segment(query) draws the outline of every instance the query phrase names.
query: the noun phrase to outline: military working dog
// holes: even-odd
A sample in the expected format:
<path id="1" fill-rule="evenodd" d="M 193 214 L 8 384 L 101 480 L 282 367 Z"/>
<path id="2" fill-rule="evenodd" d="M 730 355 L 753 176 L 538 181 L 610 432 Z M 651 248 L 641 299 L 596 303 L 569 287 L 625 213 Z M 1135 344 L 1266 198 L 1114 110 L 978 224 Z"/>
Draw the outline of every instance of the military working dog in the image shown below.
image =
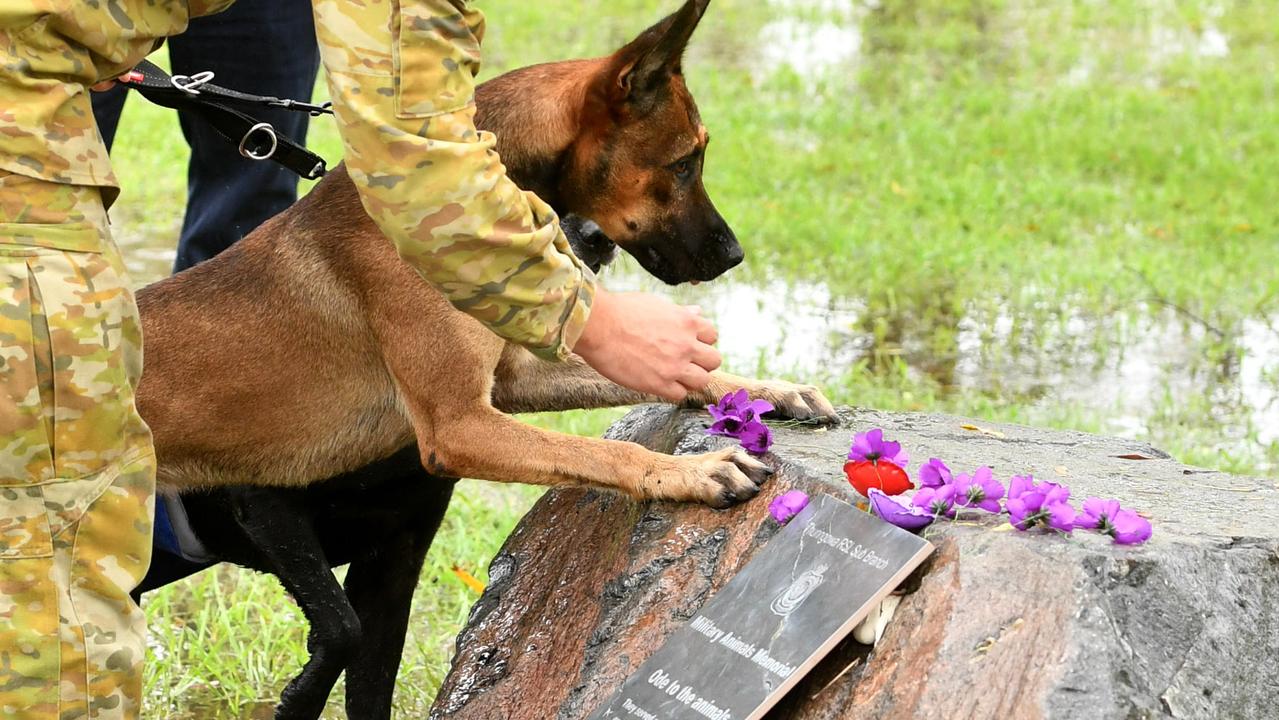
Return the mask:
<path id="1" fill-rule="evenodd" d="M 640 498 L 698 501 L 720 508 L 751 498 L 772 470 L 738 449 L 675 458 L 630 443 L 565 435 L 525 425 L 506 413 L 600 407 L 658 401 L 605 380 L 578 358 L 551 364 L 503 340 L 451 305 L 404 262 L 364 212 L 354 187 L 340 166 L 303 199 L 215 259 L 144 289 L 138 295 L 147 345 L 147 365 L 138 395 L 139 409 L 154 431 L 161 488 L 187 497 L 193 524 L 215 555 L 280 575 L 312 622 L 309 663 L 287 691 L 277 717 L 317 717 L 337 675 L 347 668 L 350 717 L 387 717 L 411 595 L 421 560 L 447 504 L 453 477 L 609 488 Z M 577 249 L 592 266 L 605 262 L 614 242 L 666 283 L 713 279 L 742 260 L 742 248 L 701 184 L 708 134 L 682 76 L 682 53 L 709 0 L 690 0 L 681 9 L 607 57 L 532 66 L 489 81 L 477 90 L 477 125 L 497 134 L 499 152 L 517 184 L 540 195 L 561 214 L 589 218 L 603 232 L 578 234 Z M 688 398 L 688 405 L 704 405 L 739 387 L 772 402 L 783 416 L 833 420 L 834 409 L 815 387 L 714 373 L 709 388 Z M 345 593 L 327 571 L 351 561 Z"/>

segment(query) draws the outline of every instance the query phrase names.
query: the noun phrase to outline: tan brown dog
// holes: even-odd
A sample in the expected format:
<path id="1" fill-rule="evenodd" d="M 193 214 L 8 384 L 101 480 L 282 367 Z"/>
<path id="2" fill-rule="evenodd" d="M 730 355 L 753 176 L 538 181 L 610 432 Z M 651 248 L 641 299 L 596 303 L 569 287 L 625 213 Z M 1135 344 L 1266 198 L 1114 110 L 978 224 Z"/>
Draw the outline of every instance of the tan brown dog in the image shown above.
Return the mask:
<path id="1" fill-rule="evenodd" d="M 505 413 L 623 405 L 654 400 L 605 381 L 579 359 L 549 364 L 508 343 L 450 304 L 401 260 L 362 209 L 354 187 L 340 167 L 301 201 L 213 260 L 144 289 L 139 295 L 146 340 L 146 369 L 138 396 L 141 413 L 154 430 L 161 486 L 180 489 L 233 484 L 300 486 L 364 466 L 417 442 L 425 469 L 437 475 L 552 485 L 579 484 L 616 489 L 636 497 L 699 501 L 720 507 L 753 497 L 769 469 L 738 449 L 675 458 L 629 443 L 571 436 L 525 425 Z M 680 72 L 680 56 L 707 3 L 693 1 L 610 57 L 530 67 L 488 83 L 479 91 L 480 125 L 498 135 L 500 153 L 521 185 L 548 200 L 559 211 L 591 218 L 654 274 L 668 282 L 712 278 L 741 260 L 741 250 L 701 186 L 702 157 L 709 138 Z M 801 419 L 834 417 L 833 408 L 814 387 L 716 374 L 710 387 L 687 402 L 701 406 L 739 387 L 774 403 L 782 414 Z"/>
<path id="2" fill-rule="evenodd" d="M 214 260 L 139 293 L 147 339 L 147 365 L 140 394 L 141 410 L 155 431 L 163 484 L 178 487 L 206 559 L 194 562 L 159 552 L 140 593 L 224 560 L 277 575 L 310 621 L 307 664 L 284 691 L 276 718 L 318 718 L 339 675 L 346 671 L 347 713 L 354 720 L 390 718 L 394 683 L 422 561 L 449 502 L 453 475 L 549 483 L 589 483 L 645 496 L 703 500 L 721 505 L 754 495 L 762 466 L 737 452 L 671 459 L 627 443 L 575 438 L 525 427 L 500 412 L 594 407 L 650 400 L 601 379 L 581 362 L 547 364 L 502 341 L 448 303 L 402 263 L 365 215 L 347 176 L 339 169 L 296 206 Z M 477 93 L 479 127 L 495 131 L 512 180 L 546 198 L 562 215 L 577 255 L 596 269 L 617 249 L 602 233 L 584 233 L 576 212 L 596 218 L 657 276 L 669 282 L 712 278 L 741 260 L 741 249 L 700 185 L 701 157 L 707 138 L 679 73 L 679 57 L 706 4 L 692 2 L 611 57 L 526 68 L 488 82 Z M 688 403 L 701 405 L 738 386 L 770 399 L 787 415 L 831 419 L 831 407 L 814 388 L 716 375 L 714 386 Z M 351 564 L 342 585 L 331 568 Z"/>

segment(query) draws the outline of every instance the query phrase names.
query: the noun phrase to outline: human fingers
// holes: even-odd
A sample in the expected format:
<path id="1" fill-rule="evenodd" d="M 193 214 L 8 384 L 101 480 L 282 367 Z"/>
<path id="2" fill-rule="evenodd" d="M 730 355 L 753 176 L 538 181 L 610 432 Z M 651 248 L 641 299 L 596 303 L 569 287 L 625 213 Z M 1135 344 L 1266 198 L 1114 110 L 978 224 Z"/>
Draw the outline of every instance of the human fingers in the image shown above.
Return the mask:
<path id="1" fill-rule="evenodd" d="M 694 364 L 708 372 L 715 370 L 722 364 L 722 358 L 721 354 L 717 349 L 710 345 L 698 343 L 693 352 L 692 360 Z"/>
<path id="2" fill-rule="evenodd" d="M 717 343 L 718 339 L 718 332 L 715 326 L 708 320 L 699 316 L 695 316 L 695 322 L 696 336 L 699 341 L 708 345 L 713 345 Z"/>
<path id="3" fill-rule="evenodd" d="M 699 392 L 705 389 L 709 384 L 711 380 L 710 373 L 706 370 L 694 364 L 689 364 L 681 374 L 679 380 L 679 384 L 688 392 Z"/>
<path id="4" fill-rule="evenodd" d="M 670 382 L 665 385 L 654 394 L 668 402 L 675 404 L 681 403 L 687 396 L 690 390 L 680 382 Z"/>

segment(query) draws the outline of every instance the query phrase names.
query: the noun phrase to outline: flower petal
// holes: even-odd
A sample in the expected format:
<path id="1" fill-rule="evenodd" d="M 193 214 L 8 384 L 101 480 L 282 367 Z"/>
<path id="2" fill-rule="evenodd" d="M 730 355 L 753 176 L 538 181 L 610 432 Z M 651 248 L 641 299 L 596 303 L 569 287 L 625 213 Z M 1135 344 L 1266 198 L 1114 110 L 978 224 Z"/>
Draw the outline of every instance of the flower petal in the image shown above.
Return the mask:
<path id="1" fill-rule="evenodd" d="M 1118 511 L 1112 519 L 1114 541 L 1119 544 L 1138 544 L 1143 543 L 1151 537 L 1153 531 L 1150 522 L 1133 511 L 1127 509 Z"/>
<path id="2" fill-rule="evenodd" d="M 907 530 L 917 530 L 927 526 L 934 520 L 933 516 L 913 506 L 905 498 L 897 498 L 887 495 L 876 488 L 870 488 L 868 497 L 871 508 L 877 516 L 892 524 Z"/>
<path id="3" fill-rule="evenodd" d="M 1071 493 L 1069 488 L 1056 483 L 1046 482 L 1040 485 L 1040 489 L 1045 495 L 1044 505 L 1068 502 Z"/>
<path id="4" fill-rule="evenodd" d="M 808 494 L 798 490 L 791 490 L 775 498 L 769 505 L 769 510 L 774 520 L 783 525 L 806 507 L 809 502 Z"/>
<path id="5" fill-rule="evenodd" d="M 1070 533 L 1074 528 L 1074 523 L 1076 515 L 1075 509 L 1067 503 L 1063 502 L 1057 502 L 1045 505 L 1048 514 L 1047 521 L 1048 525 L 1053 528 L 1066 533 Z"/>
<path id="6" fill-rule="evenodd" d="M 1019 496 L 1035 488 L 1033 476 L 1028 475 L 1024 476 L 1011 476 L 1007 496 L 1011 499 Z"/>
<path id="7" fill-rule="evenodd" d="M 742 447 L 752 454 L 760 455 L 768 452 L 773 442 L 771 428 L 758 420 L 751 420 L 743 426 L 738 437 Z"/>
<path id="8" fill-rule="evenodd" d="M 919 480 L 922 487 L 934 487 L 953 482 L 953 476 L 950 469 L 946 466 L 944 462 L 937 458 L 930 458 L 928 462 L 922 465 L 919 470 Z"/>

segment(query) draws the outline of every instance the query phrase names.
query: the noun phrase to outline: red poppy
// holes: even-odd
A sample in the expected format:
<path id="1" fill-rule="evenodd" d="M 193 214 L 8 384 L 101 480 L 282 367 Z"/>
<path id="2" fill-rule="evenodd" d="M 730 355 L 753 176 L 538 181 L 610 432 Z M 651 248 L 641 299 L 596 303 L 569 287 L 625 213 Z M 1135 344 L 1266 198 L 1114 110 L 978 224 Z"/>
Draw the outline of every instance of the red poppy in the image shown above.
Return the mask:
<path id="1" fill-rule="evenodd" d="M 870 488 L 878 488 L 887 495 L 898 495 L 914 487 L 906 471 L 894 463 L 883 461 L 849 461 L 844 466 L 845 473 L 851 485 L 863 496 L 868 496 Z"/>

